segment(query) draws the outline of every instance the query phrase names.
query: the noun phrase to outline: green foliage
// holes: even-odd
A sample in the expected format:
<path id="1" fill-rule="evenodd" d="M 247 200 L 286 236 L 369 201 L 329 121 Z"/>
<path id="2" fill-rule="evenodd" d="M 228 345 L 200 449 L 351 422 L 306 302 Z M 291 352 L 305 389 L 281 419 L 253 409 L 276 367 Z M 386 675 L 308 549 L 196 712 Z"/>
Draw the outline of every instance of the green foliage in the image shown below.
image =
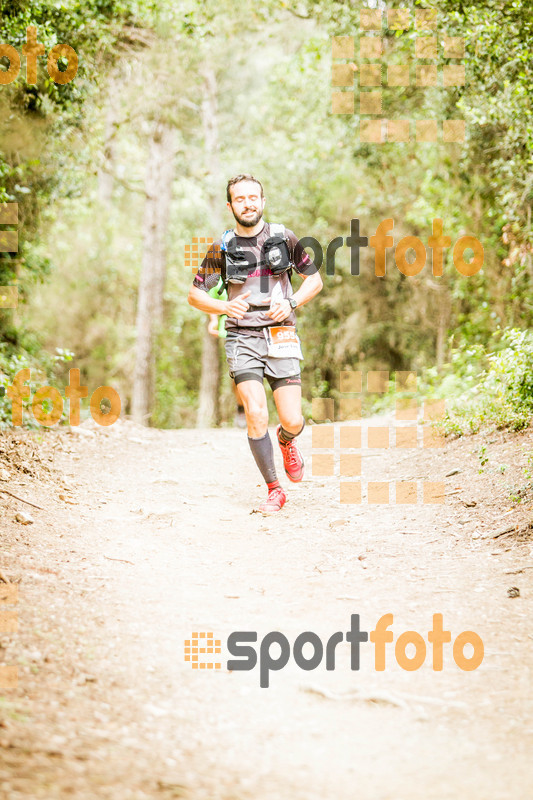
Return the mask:
<path id="1" fill-rule="evenodd" d="M 196 419 L 196 407 L 197 391 L 200 380 L 202 320 L 198 318 L 190 319 L 191 315 L 185 313 L 180 314 L 177 309 L 174 314 L 174 323 L 159 341 L 157 364 L 156 399 L 155 412 L 151 424 L 157 427 L 166 428 L 193 427 Z"/>
<path id="2" fill-rule="evenodd" d="M 23 410 L 23 427 L 33 429 L 41 428 L 31 412 L 32 397 L 36 390 L 45 385 L 50 385 L 58 388 L 66 373 L 65 365 L 72 361 L 73 353 L 59 349 L 52 355 L 41 352 L 37 361 L 35 354 L 19 348 L 15 351 L 6 343 L 0 343 L 0 386 L 7 390 L 8 386 L 12 385 L 14 379 L 18 372 L 26 368 L 30 368 L 30 381 L 26 383 L 30 388 L 30 397 L 22 400 Z M 5 394 L 0 400 L 0 429 L 12 427 L 11 401 Z M 61 422 L 67 422 L 68 418 L 65 412 L 66 404 L 64 404 L 64 410 Z"/>
<path id="3" fill-rule="evenodd" d="M 117 0 L 0 2 L 0 38 L 20 50 L 31 23 L 48 51 L 57 42 L 69 43 L 80 55 L 79 75 L 63 87 L 49 80 L 41 57 L 36 87 L 26 86 L 24 62 L 17 81 L 0 89 L 0 111 L 5 121 L 0 144 L 0 200 L 19 202 L 20 253 L 0 255 L 0 285 L 18 281 L 22 303 L 16 314 L 1 312 L 0 337 L 14 358 L 17 345 L 40 365 L 47 359 L 39 347 L 71 349 L 89 387 L 109 382 L 127 402 L 132 383 L 136 298 L 141 254 L 147 126 L 159 113 L 171 121 L 178 131 L 177 176 L 169 232 L 169 253 L 164 325 L 159 337 L 154 424 L 169 427 L 193 424 L 199 381 L 202 315 L 185 305 L 190 274 L 183 266 L 183 245 L 198 235 L 218 235 L 232 217 L 216 222 L 210 217 L 214 192 L 224 213 L 224 186 L 227 176 L 249 170 L 263 179 L 267 197 L 266 219 L 281 220 L 300 236 L 315 236 L 325 249 L 333 237 L 348 236 L 350 218 L 360 218 L 362 234 L 371 236 L 382 219 L 394 217 L 394 242 L 409 234 L 428 242 L 433 218 L 441 218 L 453 243 L 468 232 L 478 237 L 486 250 L 483 271 L 469 279 L 458 274 L 446 249 L 443 277 L 432 277 L 430 259 L 421 274 L 409 279 L 399 273 L 389 250 L 386 278 L 375 278 L 372 248 L 362 251 L 361 276 L 351 276 L 347 246 L 338 251 L 336 275 L 325 277 L 325 291 L 298 314 L 305 356 L 303 383 L 304 396 L 336 396 L 340 369 L 417 370 L 423 396 L 447 398 L 455 408 L 445 421 L 449 433 L 474 431 L 487 422 L 522 428 L 531 416 L 531 339 L 517 329 L 533 326 L 532 153 L 532 22 L 529 0 L 436 0 L 440 32 L 466 39 L 466 86 L 444 91 L 383 87 L 384 116 L 408 118 L 465 118 L 468 137 L 463 145 L 409 143 L 374 145 L 359 143 L 358 116 L 330 114 L 332 34 L 359 34 L 359 10 L 366 2 L 341 3 L 333 0 L 244 1 L 238 8 L 228 0 L 153 3 L 148 0 Z M 202 64 L 209 58 L 218 83 L 219 186 L 208 186 L 202 128 Z M 119 63 L 120 97 L 114 127 L 114 186 L 111 206 L 99 204 L 96 176 L 106 145 L 107 75 Z M 415 30 L 404 34 L 383 32 L 384 64 L 403 63 L 413 50 Z M 369 400 L 374 411 L 390 402 L 393 394 Z M 420 2 L 405 1 L 413 14 Z M 174 56 L 168 60 L 170 31 Z M 32 327 L 40 336 L 30 343 Z"/>
<path id="4" fill-rule="evenodd" d="M 434 367 L 422 370 L 417 374 L 417 398 L 445 400 L 447 409 L 444 420 L 434 424 L 443 434 L 459 436 L 479 432 L 484 425 L 521 430 L 529 425 L 533 417 L 533 332 L 514 329 L 496 331 L 485 346 L 464 344 L 452 350 L 450 360 L 440 370 Z M 366 413 L 373 414 L 391 410 L 397 398 L 415 396 L 411 393 L 396 391 L 394 377 L 392 375 L 388 391 L 382 395 L 368 396 L 366 406 Z M 482 468 L 486 463 L 485 446 L 480 448 L 479 455 Z"/>
<path id="5" fill-rule="evenodd" d="M 498 347 L 498 351 L 486 354 L 479 350 L 472 351 L 472 360 L 469 384 L 461 395 L 457 395 L 457 383 L 451 384 L 456 390 L 456 400 L 451 402 L 446 417 L 441 426 L 445 433 L 458 435 L 479 431 L 483 425 L 492 424 L 499 428 L 509 428 L 513 430 L 521 430 L 529 425 L 533 416 L 533 333 L 511 328 L 495 338 L 493 344 Z M 439 395 L 450 398 L 450 394 L 444 392 L 444 380 L 439 388 Z"/>
<path id="6" fill-rule="evenodd" d="M 487 387 L 502 391 L 504 402 L 512 406 L 518 412 L 533 412 L 533 333 L 514 329 L 505 332 L 503 336 L 504 348 L 501 352 L 489 357 L 491 363 L 489 371 L 490 380 L 487 380 Z"/>
<path id="7" fill-rule="evenodd" d="M 533 62 L 531 56 L 533 41 L 533 19 L 529 0 L 514 0 L 511 4 L 502 0 L 477 1 L 439 0 L 437 7 L 444 12 L 443 24 L 453 29 L 455 35 L 465 36 L 467 51 L 467 84 L 458 91 L 458 107 L 465 115 L 470 133 L 462 158 L 462 166 L 478 177 L 478 185 L 487 201 L 494 204 L 491 216 L 495 222 L 499 213 L 505 222 L 518 223 L 524 240 L 532 242 L 531 219 L 531 205 L 533 201 L 533 127 L 531 123 L 531 97 L 533 90 Z"/>
<path id="8" fill-rule="evenodd" d="M 447 252 L 444 276 L 437 280 L 442 292 L 427 299 L 415 290 L 430 285 L 423 272 L 419 278 L 402 280 L 396 275 L 382 292 L 387 310 L 379 308 L 379 322 L 371 321 L 371 336 L 357 344 L 376 359 L 395 367 L 394 352 L 399 349 L 412 367 L 429 366 L 423 361 L 435 353 L 435 322 L 451 300 L 446 328 L 456 333 L 456 342 L 482 343 L 499 327 L 525 327 L 533 325 L 533 231 L 531 221 L 533 198 L 533 129 L 529 102 L 533 93 L 533 19 L 529 0 L 508 3 L 503 0 L 436 0 L 439 42 L 444 34 L 465 39 L 466 85 L 451 89 L 391 88 L 383 81 L 383 118 L 462 118 L 466 120 L 467 140 L 461 145 L 407 143 L 370 145 L 358 142 L 358 113 L 338 117 L 342 139 L 351 139 L 354 160 L 367 166 L 357 186 L 357 197 L 362 223 L 394 216 L 399 237 L 399 221 L 403 221 L 407 233 L 416 235 L 430 226 L 431 218 L 440 217 L 452 241 L 467 232 L 477 235 L 486 250 L 483 271 L 471 279 L 457 276 Z M 306 12 L 332 35 L 354 35 L 357 61 L 360 10 L 366 2 L 345 4 L 329 0 L 300 0 L 291 4 L 296 14 Z M 412 62 L 416 30 L 413 24 L 405 34 L 383 29 L 383 65 Z M 413 301 L 420 313 L 414 322 L 420 334 L 410 337 L 408 327 L 393 315 L 396 308 L 411 322 Z M 375 286 L 362 286 L 358 302 L 365 308 L 380 295 Z M 426 5 L 416 1 L 403 3 L 413 17 L 417 8 Z M 427 350 L 416 364 L 414 353 Z M 439 68 L 448 61 L 439 57 Z"/>
<path id="9" fill-rule="evenodd" d="M 19 206 L 19 250 L 17 254 L 0 253 L 0 286 L 18 281 L 21 301 L 25 299 L 33 283 L 46 278 L 50 262 L 35 258 L 32 243 L 38 236 L 42 210 L 69 192 L 68 174 L 77 169 L 78 149 L 75 143 L 83 129 L 84 106 L 94 94 L 109 68 L 116 60 L 118 55 L 134 47 L 136 25 L 148 23 L 151 18 L 152 4 L 141 0 L 100 0 L 52 2 L 45 0 L 22 1 L 2 0 L 0 4 L 0 41 L 12 45 L 19 53 L 26 40 L 26 28 L 32 24 L 37 30 L 37 41 L 44 45 L 46 54 L 55 44 L 64 43 L 76 49 L 79 60 L 78 73 L 72 81 L 63 85 L 56 84 L 47 73 L 45 55 L 37 59 L 37 85 L 27 85 L 25 59 L 21 57 L 21 70 L 14 82 L 0 87 L 0 117 L 3 123 L 0 138 L 0 201 L 17 202 Z M 4 315 L 0 320 L 0 338 L 20 337 L 20 331 L 12 326 L 8 337 L 5 319 Z M 0 59 L 0 70 L 7 67 L 7 59 Z"/>
<path id="10" fill-rule="evenodd" d="M 531 451 L 526 453 L 526 464 L 522 468 L 522 475 L 525 482 L 518 486 L 509 486 L 510 494 L 510 499 L 515 503 L 521 503 L 525 501 L 531 501 L 533 494 L 533 452 Z"/>

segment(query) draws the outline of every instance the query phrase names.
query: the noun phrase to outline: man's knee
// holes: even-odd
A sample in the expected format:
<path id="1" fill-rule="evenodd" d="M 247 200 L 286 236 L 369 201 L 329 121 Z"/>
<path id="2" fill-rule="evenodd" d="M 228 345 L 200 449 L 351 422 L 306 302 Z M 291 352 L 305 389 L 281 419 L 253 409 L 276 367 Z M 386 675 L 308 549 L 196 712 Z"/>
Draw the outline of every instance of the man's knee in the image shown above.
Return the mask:
<path id="1" fill-rule="evenodd" d="M 268 411 L 267 406 L 259 403 L 255 400 L 251 400 L 244 403 L 245 413 L 247 421 L 256 428 L 268 428 Z"/>
<path id="2" fill-rule="evenodd" d="M 301 410 L 297 409 L 296 410 L 284 411 L 283 415 L 280 414 L 280 421 L 283 428 L 291 433 L 298 433 L 302 429 L 304 422 Z"/>
<path id="3" fill-rule="evenodd" d="M 247 421 L 249 427 L 256 431 L 260 429 L 266 430 L 268 426 L 268 409 L 266 395 L 262 386 L 255 381 L 248 381 L 237 385 L 241 400 L 243 404 Z"/>

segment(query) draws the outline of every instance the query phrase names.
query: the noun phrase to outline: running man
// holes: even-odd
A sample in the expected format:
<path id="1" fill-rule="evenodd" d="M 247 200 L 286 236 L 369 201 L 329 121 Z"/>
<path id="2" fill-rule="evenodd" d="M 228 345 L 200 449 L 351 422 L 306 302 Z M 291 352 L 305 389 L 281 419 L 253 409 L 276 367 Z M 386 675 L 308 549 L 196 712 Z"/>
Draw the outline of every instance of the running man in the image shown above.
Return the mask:
<path id="1" fill-rule="evenodd" d="M 310 301 L 323 287 L 320 274 L 292 231 L 278 224 L 263 221 L 265 201 L 262 184 L 251 175 L 241 174 L 230 180 L 227 186 L 227 206 L 235 218 L 235 227 L 211 245 L 194 279 L 188 298 L 191 305 L 208 314 L 227 315 L 225 349 L 230 372 L 245 410 L 250 449 L 268 488 L 267 500 L 257 509 L 266 515 L 280 511 L 286 501 L 286 496 L 277 479 L 272 443 L 268 432 L 268 407 L 263 381 L 265 376 L 271 387 L 280 422 L 276 431 L 287 477 L 294 482 L 302 481 L 304 471 L 304 461 L 294 439 L 302 432 L 305 424 L 301 409 L 300 361 L 302 356 L 296 325 L 295 309 Z M 207 293 L 221 276 L 227 282 L 228 300 L 218 300 Z M 292 269 L 304 279 L 298 290 L 293 293 L 290 277 Z"/>

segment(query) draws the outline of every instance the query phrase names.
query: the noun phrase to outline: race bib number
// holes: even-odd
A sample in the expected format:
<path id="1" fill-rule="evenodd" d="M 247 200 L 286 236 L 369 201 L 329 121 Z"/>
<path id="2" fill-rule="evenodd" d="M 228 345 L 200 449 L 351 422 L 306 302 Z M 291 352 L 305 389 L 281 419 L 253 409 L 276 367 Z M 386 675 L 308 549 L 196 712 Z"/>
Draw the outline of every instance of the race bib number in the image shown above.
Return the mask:
<path id="1" fill-rule="evenodd" d="M 265 335 L 267 340 L 268 350 L 267 352 L 269 357 L 284 358 L 296 358 L 303 361 L 300 341 L 295 329 L 293 326 L 275 326 L 265 328 Z"/>

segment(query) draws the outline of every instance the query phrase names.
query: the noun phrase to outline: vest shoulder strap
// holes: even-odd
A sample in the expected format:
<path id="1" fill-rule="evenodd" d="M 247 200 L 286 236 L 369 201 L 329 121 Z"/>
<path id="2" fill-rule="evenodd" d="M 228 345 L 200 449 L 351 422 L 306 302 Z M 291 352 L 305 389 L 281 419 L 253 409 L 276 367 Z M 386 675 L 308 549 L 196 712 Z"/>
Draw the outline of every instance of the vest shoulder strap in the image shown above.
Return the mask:
<path id="1" fill-rule="evenodd" d="M 227 245 L 230 240 L 234 238 L 235 238 L 235 233 L 233 229 L 228 229 L 223 233 L 222 237 L 221 250 L 225 252 L 227 249 Z"/>
<path id="2" fill-rule="evenodd" d="M 269 223 L 271 236 L 279 236 L 285 239 L 286 237 L 286 230 L 284 225 L 279 223 Z"/>
<path id="3" fill-rule="evenodd" d="M 226 254 L 227 250 L 227 245 L 230 240 L 235 237 L 235 233 L 233 229 L 227 229 L 223 234 L 221 238 L 221 258 L 222 262 L 221 269 L 221 275 L 224 285 L 227 291 L 227 286 L 228 282 L 227 277 Z"/>

